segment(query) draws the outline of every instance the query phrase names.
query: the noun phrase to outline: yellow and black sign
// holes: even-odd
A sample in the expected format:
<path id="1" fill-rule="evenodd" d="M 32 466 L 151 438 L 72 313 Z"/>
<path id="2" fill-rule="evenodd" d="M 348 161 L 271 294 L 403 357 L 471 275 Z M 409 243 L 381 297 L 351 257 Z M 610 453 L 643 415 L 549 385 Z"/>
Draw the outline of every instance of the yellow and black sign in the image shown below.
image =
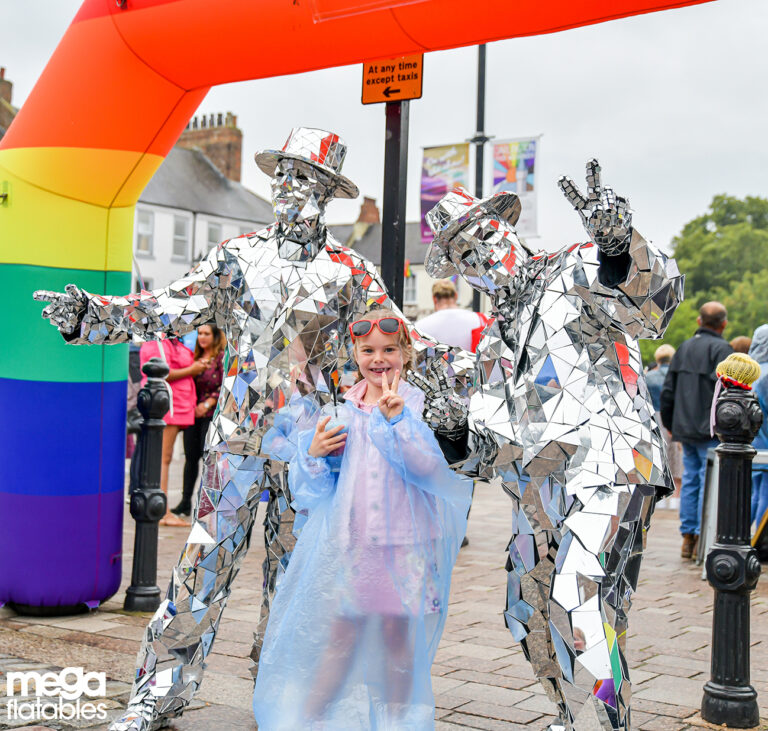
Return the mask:
<path id="1" fill-rule="evenodd" d="M 362 104 L 369 104 L 420 98 L 422 94 L 423 68 L 423 54 L 413 55 L 367 62 L 363 64 L 362 95 Z"/>

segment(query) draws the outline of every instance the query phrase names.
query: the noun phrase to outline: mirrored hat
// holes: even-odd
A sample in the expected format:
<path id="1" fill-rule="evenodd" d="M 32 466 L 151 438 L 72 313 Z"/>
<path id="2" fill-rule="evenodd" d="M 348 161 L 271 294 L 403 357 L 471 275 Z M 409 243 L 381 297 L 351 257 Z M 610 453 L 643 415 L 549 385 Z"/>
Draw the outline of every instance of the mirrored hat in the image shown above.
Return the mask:
<path id="1" fill-rule="evenodd" d="M 255 160 L 259 168 L 269 176 L 274 176 L 277 163 L 280 159 L 293 159 L 307 163 L 320 170 L 328 176 L 335 189 L 334 198 L 357 198 L 360 189 L 340 172 L 348 148 L 338 135 L 327 131 L 313 128 L 296 127 L 292 129 L 286 142 L 281 150 L 266 150 L 256 153 Z"/>
<path id="2" fill-rule="evenodd" d="M 456 274 L 456 268 L 445 251 L 445 247 L 463 226 L 478 216 L 490 214 L 514 226 L 521 214 L 521 204 L 518 196 L 511 192 L 500 192 L 483 199 L 477 199 L 462 187 L 458 186 L 440 200 L 435 207 L 426 214 L 426 221 L 434 236 L 425 256 L 425 269 L 432 278 L 442 278 Z"/>

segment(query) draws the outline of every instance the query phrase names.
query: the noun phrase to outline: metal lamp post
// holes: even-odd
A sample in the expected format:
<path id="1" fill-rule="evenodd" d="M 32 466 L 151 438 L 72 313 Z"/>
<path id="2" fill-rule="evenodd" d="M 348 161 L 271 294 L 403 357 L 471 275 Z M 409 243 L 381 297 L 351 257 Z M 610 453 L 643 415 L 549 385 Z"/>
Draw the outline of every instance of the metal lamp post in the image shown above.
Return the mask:
<path id="1" fill-rule="evenodd" d="M 131 470 L 130 483 L 130 513 L 136 522 L 131 584 L 126 591 L 124 609 L 131 611 L 154 611 L 160 604 L 160 589 L 156 584 L 158 535 L 158 521 L 165 515 L 167 504 L 166 496 L 160 488 L 162 449 L 162 437 L 165 424 L 162 418 L 169 409 L 170 401 L 165 379 L 170 371 L 167 364 L 159 358 L 152 358 L 141 368 L 149 379 L 138 394 L 137 405 L 143 419 Z"/>
<path id="2" fill-rule="evenodd" d="M 719 491 L 717 521 L 717 539 L 706 559 L 707 577 L 715 592 L 712 635 L 711 678 L 705 685 L 701 711 L 704 720 L 737 728 L 749 728 L 759 725 L 759 716 L 756 692 L 750 683 L 750 593 L 756 586 L 760 572 L 760 564 L 754 550 L 750 545 L 750 512 L 751 462 L 757 451 L 750 445 L 762 423 L 762 413 L 756 397 L 749 387 L 760 374 L 759 365 L 747 356 L 733 353 L 716 369 L 724 385 L 716 403 L 715 430 L 721 443 L 716 449 L 719 456 Z"/>

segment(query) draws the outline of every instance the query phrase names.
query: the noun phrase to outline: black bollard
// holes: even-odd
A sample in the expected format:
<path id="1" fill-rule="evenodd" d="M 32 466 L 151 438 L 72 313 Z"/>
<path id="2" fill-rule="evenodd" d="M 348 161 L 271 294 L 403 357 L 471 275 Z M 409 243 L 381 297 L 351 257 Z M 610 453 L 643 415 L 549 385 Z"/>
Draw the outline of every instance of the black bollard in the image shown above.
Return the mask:
<path id="1" fill-rule="evenodd" d="M 752 460 L 757 451 L 750 445 L 762 423 L 762 414 L 755 393 L 726 378 L 724 387 L 717 401 L 715 429 L 721 444 L 716 448 L 720 461 L 716 542 L 706 557 L 707 578 L 715 592 L 712 639 L 711 678 L 705 685 L 701 711 L 702 719 L 715 724 L 738 728 L 749 728 L 759 725 L 759 715 L 756 692 L 750 684 L 750 593 L 756 586 L 760 572 L 760 564 L 754 550 L 750 545 L 750 501 Z M 728 374 L 732 355 L 718 367 L 718 374 Z M 751 383 L 748 376 L 738 379 Z"/>
<path id="2" fill-rule="evenodd" d="M 124 609 L 130 611 L 155 611 L 160 603 L 160 590 L 156 583 L 157 566 L 158 522 L 166 513 L 167 498 L 160 488 L 163 431 L 165 424 L 162 418 L 169 409 L 170 401 L 165 379 L 169 372 L 167 364 L 159 358 L 152 358 L 141 368 L 149 379 L 138 393 L 137 406 L 143 417 L 130 476 L 130 513 L 136 522 L 131 584 L 126 591 Z"/>

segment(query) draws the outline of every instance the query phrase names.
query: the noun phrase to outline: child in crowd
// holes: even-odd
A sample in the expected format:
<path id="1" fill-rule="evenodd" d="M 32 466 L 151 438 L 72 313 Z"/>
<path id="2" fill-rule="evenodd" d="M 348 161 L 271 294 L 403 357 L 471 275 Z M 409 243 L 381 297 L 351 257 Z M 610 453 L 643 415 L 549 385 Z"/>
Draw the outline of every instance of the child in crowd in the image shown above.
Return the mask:
<path id="1" fill-rule="evenodd" d="M 261 731 L 300 729 L 354 730 L 373 729 L 433 729 L 434 709 L 430 671 L 445 621 L 452 568 L 465 531 L 472 484 L 450 472 L 432 432 L 421 420 L 424 394 L 399 378 L 410 366 L 412 347 L 405 324 L 389 310 L 378 309 L 350 325 L 351 337 L 360 380 L 349 390 L 332 424 L 330 415 L 317 419 L 315 428 L 298 431 L 289 476 L 294 509 L 306 517 L 288 567 L 275 596 L 264 641 L 254 696 L 254 712 Z"/>

